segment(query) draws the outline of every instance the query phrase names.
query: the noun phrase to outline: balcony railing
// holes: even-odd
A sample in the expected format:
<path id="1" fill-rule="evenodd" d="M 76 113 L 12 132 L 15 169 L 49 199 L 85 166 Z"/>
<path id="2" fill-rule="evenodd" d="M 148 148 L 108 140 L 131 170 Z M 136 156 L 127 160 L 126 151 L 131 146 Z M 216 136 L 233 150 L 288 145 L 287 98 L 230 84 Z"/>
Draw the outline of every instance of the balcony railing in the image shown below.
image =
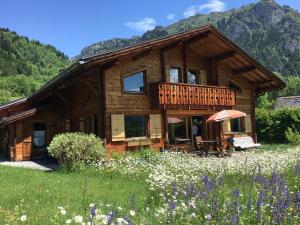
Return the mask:
<path id="1" fill-rule="evenodd" d="M 190 106 L 202 106 L 206 107 L 210 106 L 227 107 L 232 107 L 236 105 L 235 91 L 226 87 L 211 86 L 203 85 L 197 85 L 177 83 L 169 83 L 164 82 L 160 83 L 153 83 L 151 86 L 151 93 L 154 98 L 151 104 L 157 105 L 161 105 L 168 106 L 172 105 Z"/>

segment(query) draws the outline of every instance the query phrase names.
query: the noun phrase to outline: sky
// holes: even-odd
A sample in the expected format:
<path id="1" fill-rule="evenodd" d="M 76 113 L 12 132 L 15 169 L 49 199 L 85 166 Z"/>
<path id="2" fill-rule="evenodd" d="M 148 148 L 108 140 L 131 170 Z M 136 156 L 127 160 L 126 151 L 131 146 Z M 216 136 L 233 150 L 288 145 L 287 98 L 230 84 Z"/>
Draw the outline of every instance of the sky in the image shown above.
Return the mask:
<path id="1" fill-rule="evenodd" d="M 24 1 L 20 0 L 11 0 L 7 1 L 1 0 L 0 27 L 4 27 L 17 32 L 19 34 L 39 41 L 46 44 L 50 44 L 71 57 L 78 55 L 82 48 L 96 42 L 116 37 L 125 38 L 129 38 L 135 35 L 140 35 L 158 25 L 166 26 L 179 20 L 193 15 L 197 13 L 209 13 L 215 11 L 222 11 L 239 7 L 246 4 L 257 2 L 257 0 L 105 0 L 28 0 Z M 280 5 L 288 5 L 300 12 L 300 0 L 276 0 Z"/>

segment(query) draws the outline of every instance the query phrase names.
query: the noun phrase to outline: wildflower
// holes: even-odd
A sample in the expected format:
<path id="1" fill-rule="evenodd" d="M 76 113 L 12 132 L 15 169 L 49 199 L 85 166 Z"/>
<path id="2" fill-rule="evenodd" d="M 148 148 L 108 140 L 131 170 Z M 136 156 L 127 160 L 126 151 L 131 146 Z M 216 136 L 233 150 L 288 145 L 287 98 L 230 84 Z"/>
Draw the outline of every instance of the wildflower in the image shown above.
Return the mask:
<path id="1" fill-rule="evenodd" d="M 65 212 L 67 211 L 63 209 L 60 211 L 62 215 L 66 215 L 67 212 Z"/>
<path id="2" fill-rule="evenodd" d="M 71 224 L 72 220 L 71 219 L 67 219 L 69 220 L 66 220 L 66 224 Z"/>
<path id="3" fill-rule="evenodd" d="M 205 215 L 205 219 L 210 220 L 212 219 L 212 216 L 210 214 L 206 214 L 208 215 Z"/>
<path id="4" fill-rule="evenodd" d="M 22 222 L 26 221 L 27 220 L 27 216 L 26 215 L 22 215 L 20 219 Z"/>
<path id="5" fill-rule="evenodd" d="M 82 223 L 83 221 L 83 217 L 79 215 L 77 216 L 75 216 L 74 219 L 75 223 Z"/>
<path id="6" fill-rule="evenodd" d="M 129 214 L 132 216 L 135 216 L 136 215 L 135 211 L 131 210 L 130 210 Z"/>

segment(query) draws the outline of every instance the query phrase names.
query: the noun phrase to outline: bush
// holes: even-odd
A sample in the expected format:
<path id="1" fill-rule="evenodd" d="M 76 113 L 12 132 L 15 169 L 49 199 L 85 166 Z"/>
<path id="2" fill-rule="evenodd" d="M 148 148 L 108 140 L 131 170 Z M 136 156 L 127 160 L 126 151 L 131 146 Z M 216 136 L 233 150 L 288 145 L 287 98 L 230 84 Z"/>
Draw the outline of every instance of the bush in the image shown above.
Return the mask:
<path id="1" fill-rule="evenodd" d="M 287 141 L 292 144 L 296 144 L 296 145 L 300 144 L 300 135 L 299 131 L 295 131 L 295 130 L 289 127 L 285 133 Z"/>
<path id="2" fill-rule="evenodd" d="M 89 164 L 105 158 L 105 149 L 102 141 L 97 137 L 93 134 L 73 133 L 66 133 L 62 134 L 59 134 L 55 136 L 49 146 L 49 154 L 54 157 L 58 160 L 60 164 L 67 168 L 71 169 L 71 168 Z"/>
<path id="3" fill-rule="evenodd" d="M 289 141 L 287 138 L 288 128 L 291 127 L 294 133 L 300 132 L 300 109 L 284 109 L 276 110 L 256 109 L 256 127 L 258 139 L 260 142 L 269 143 L 288 143 Z"/>

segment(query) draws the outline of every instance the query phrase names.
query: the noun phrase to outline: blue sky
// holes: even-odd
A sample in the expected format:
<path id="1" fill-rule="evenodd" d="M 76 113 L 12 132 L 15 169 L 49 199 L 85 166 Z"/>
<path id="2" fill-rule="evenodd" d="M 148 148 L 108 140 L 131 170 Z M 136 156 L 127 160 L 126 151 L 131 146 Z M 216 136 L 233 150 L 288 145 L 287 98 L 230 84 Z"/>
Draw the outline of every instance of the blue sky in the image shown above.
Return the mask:
<path id="1" fill-rule="evenodd" d="M 223 11 L 232 8 L 236 8 L 242 5 L 258 1 L 255 0 L 151 0 L 109 0 L 105 1 L 101 0 L 28 0 L 24 1 L 20 0 L 1 1 L 0 27 L 6 27 L 30 38 L 38 40 L 44 43 L 51 44 L 71 57 L 79 54 L 81 49 L 93 43 L 115 37 L 129 37 L 142 34 L 145 30 L 154 28 L 155 25 L 167 25 L 196 13 L 208 13 L 212 11 Z M 288 5 L 300 11 L 300 0 L 276 0 L 281 5 Z"/>

